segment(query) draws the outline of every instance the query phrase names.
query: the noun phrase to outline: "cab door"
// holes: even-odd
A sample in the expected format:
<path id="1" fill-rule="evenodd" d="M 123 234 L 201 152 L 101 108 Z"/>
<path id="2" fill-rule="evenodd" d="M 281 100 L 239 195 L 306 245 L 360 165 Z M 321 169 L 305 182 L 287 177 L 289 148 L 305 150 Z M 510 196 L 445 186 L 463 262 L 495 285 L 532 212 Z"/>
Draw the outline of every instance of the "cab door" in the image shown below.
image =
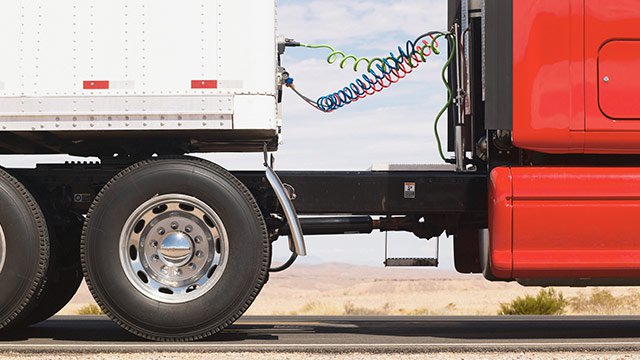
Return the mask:
<path id="1" fill-rule="evenodd" d="M 633 0 L 585 0 L 585 88 L 586 128 L 587 132 L 629 132 L 640 131 L 640 2 Z"/>

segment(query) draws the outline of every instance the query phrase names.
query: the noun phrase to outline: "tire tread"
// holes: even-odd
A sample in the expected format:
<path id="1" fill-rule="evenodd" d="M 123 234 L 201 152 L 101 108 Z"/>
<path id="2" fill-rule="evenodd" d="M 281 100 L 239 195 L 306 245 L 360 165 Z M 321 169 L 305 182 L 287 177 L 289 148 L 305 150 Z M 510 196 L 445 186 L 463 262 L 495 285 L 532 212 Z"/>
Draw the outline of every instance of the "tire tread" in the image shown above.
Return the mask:
<path id="1" fill-rule="evenodd" d="M 19 194 L 26 203 L 32 215 L 37 227 L 38 235 L 40 242 L 38 258 L 38 266 L 34 280 L 27 294 L 13 313 L 0 323 L 0 329 L 5 330 L 14 324 L 19 323 L 22 318 L 28 315 L 30 309 L 34 304 L 32 300 L 38 298 L 46 283 L 46 274 L 49 263 L 49 243 L 47 227 L 44 216 L 35 199 L 22 183 L 1 168 L 0 171 L 0 178 L 13 187 L 13 190 Z"/>
<path id="2" fill-rule="evenodd" d="M 211 336 L 230 326 L 242 316 L 253 302 L 261 290 L 268 276 L 269 260 L 269 245 L 267 228 L 261 211 L 254 197 L 245 185 L 225 169 L 218 165 L 203 159 L 185 156 L 178 156 L 174 157 L 160 157 L 141 161 L 126 168 L 116 175 L 103 187 L 94 200 L 89 209 L 83 228 L 80 250 L 83 272 L 88 287 L 92 295 L 104 313 L 113 321 L 121 327 L 137 336 L 154 341 L 186 342 L 200 340 Z M 237 188 L 245 197 L 251 206 L 259 221 L 262 230 L 263 250 L 263 259 L 260 265 L 260 272 L 257 285 L 252 290 L 247 300 L 240 309 L 221 325 L 196 335 L 168 337 L 145 333 L 123 322 L 117 317 L 104 305 L 91 281 L 87 271 L 86 256 L 85 252 L 87 231 L 93 211 L 106 191 L 117 181 L 121 178 L 144 166 L 168 160 L 177 160 L 191 163 L 204 168 L 222 176 Z"/>

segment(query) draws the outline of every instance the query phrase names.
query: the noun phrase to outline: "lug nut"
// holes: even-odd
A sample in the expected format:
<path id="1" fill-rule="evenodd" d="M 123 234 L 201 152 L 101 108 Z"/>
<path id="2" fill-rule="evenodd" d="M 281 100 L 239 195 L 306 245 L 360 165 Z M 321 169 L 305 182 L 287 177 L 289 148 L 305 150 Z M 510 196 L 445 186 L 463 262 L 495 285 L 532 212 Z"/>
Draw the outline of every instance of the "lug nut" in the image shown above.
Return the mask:
<path id="1" fill-rule="evenodd" d="M 189 267 L 191 270 L 195 270 L 196 269 L 196 265 L 194 263 L 190 263 L 189 266 Z"/>
<path id="2" fill-rule="evenodd" d="M 150 243 L 152 247 L 157 248 L 158 244 L 158 242 L 156 240 L 152 240 Z"/>
<path id="3" fill-rule="evenodd" d="M 195 239 L 196 244 L 200 244 L 202 241 L 203 240 L 201 236 L 196 236 Z"/>
<path id="4" fill-rule="evenodd" d="M 163 274 L 168 274 L 168 267 L 166 266 L 162 266 L 161 269 L 160 269 Z"/>
<path id="5" fill-rule="evenodd" d="M 185 231 L 188 233 L 190 233 L 193 229 L 194 228 L 190 225 L 188 225 L 185 227 Z"/>
<path id="6" fill-rule="evenodd" d="M 177 268 L 174 272 L 175 275 L 178 276 L 182 275 L 182 270 L 178 269 Z"/>
<path id="7" fill-rule="evenodd" d="M 162 234 L 163 236 L 166 232 L 164 228 L 159 228 L 158 230 L 158 234 L 162 236 Z"/>
<path id="8" fill-rule="evenodd" d="M 201 257 L 199 258 L 203 257 L 203 252 L 199 250 L 198 251 L 197 250 L 195 254 L 196 256 L 197 257 Z"/>
<path id="9" fill-rule="evenodd" d="M 173 222 L 172 224 L 171 222 L 171 227 L 173 230 L 177 230 L 179 226 L 177 222 Z"/>
<path id="10" fill-rule="evenodd" d="M 153 261 L 157 261 L 159 260 L 159 256 L 157 255 L 153 255 L 152 258 Z"/>

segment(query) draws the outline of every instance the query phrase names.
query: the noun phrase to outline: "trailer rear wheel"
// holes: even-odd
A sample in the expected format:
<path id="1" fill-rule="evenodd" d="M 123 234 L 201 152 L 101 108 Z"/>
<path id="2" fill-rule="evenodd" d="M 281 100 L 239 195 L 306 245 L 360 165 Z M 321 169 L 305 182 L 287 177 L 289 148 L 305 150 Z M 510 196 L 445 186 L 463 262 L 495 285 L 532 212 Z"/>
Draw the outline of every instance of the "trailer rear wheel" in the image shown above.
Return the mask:
<path id="1" fill-rule="evenodd" d="M 42 290 L 49 261 L 49 241 L 47 227 L 41 210 L 32 196 L 20 182 L 0 169 L 0 329 L 4 329 L 20 323 L 34 305 L 34 300 Z"/>
<path id="2" fill-rule="evenodd" d="M 83 265 L 90 290 L 103 309 L 113 320 L 132 333 L 152 340 L 179 341 L 196 340 L 213 334 L 225 328 L 243 314 L 258 294 L 266 279 L 270 255 L 270 247 L 263 217 L 254 199 L 245 186 L 224 169 L 202 160 L 188 158 L 166 160 L 158 159 L 141 162 L 123 171 L 108 183 L 96 198 L 87 217 L 81 246 Z"/>
<path id="3" fill-rule="evenodd" d="M 69 302 L 78 290 L 83 278 L 82 268 L 80 262 L 80 239 L 84 220 L 81 215 L 69 214 L 63 223 L 50 226 L 49 230 L 51 250 L 50 266 L 46 275 L 46 282 L 31 311 L 20 324 L 27 326 L 41 322 L 53 316 Z"/>

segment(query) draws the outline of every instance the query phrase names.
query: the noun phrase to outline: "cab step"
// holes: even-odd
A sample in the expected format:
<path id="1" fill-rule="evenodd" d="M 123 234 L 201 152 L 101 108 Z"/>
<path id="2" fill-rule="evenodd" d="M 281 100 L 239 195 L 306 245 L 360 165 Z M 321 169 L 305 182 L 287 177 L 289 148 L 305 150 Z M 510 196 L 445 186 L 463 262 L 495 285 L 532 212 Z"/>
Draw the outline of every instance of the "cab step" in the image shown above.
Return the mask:
<path id="1" fill-rule="evenodd" d="M 387 258 L 383 264 L 387 267 L 438 267 L 438 258 Z"/>

